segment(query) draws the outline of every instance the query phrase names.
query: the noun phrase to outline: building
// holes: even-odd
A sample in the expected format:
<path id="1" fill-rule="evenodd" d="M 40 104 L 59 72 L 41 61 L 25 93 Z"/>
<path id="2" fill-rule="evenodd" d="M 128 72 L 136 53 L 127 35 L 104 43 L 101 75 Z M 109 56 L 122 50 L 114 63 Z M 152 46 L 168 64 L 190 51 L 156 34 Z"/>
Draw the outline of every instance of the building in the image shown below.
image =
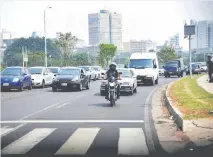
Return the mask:
<path id="1" fill-rule="evenodd" d="M 140 41 L 132 40 L 131 39 L 130 44 L 131 53 L 140 52 L 149 52 L 149 50 L 156 50 L 156 45 L 153 41 L 149 40 L 142 40 Z"/>
<path id="2" fill-rule="evenodd" d="M 85 41 L 81 39 L 79 39 L 76 44 L 75 47 L 77 48 L 81 48 L 85 47 Z"/>
<path id="3" fill-rule="evenodd" d="M 131 47 L 130 42 L 123 42 L 123 52 L 130 52 L 131 51 Z"/>
<path id="4" fill-rule="evenodd" d="M 196 29 L 197 47 L 198 49 L 207 48 L 213 48 L 213 21 L 209 21 L 205 20 L 207 21 L 198 21 L 196 26 L 197 28 L 196 27 L 197 31 Z"/>
<path id="5" fill-rule="evenodd" d="M 98 13 L 89 14 L 88 17 L 89 36 L 89 45 L 98 45 L 102 43 L 107 44 L 113 44 L 118 47 L 117 48 L 118 51 L 121 51 L 123 46 L 122 43 L 122 18 L 121 14 L 118 14 L 115 12 L 112 13 L 107 10 L 100 10 L 100 12 Z"/>
<path id="6" fill-rule="evenodd" d="M 34 38 L 41 37 L 41 33 L 37 31 L 33 32 L 32 33 L 32 38 Z"/>
<path id="7" fill-rule="evenodd" d="M 177 34 L 171 37 L 170 36 L 169 42 L 172 47 L 175 47 L 173 48 L 179 47 L 180 43 L 180 38 L 178 32 Z"/>

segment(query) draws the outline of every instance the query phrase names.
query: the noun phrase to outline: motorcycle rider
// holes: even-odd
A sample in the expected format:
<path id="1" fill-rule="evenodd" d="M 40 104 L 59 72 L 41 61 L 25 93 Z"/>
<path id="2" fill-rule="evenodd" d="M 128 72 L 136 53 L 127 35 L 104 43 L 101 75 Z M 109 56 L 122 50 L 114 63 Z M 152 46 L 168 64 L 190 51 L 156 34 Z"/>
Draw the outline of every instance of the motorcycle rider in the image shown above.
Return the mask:
<path id="1" fill-rule="evenodd" d="M 112 76 L 116 78 L 118 80 L 122 79 L 121 78 L 119 73 L 116 68 L 117 68 L 117 64 L 116 63 L 112 63 L 109 65 L 109 69 L 106 73 L 106 77 L 105 79 L 107 80 Z M 114 82 L 117 84 L 117 97 L 119 100 L 120 96 L 120 83 L 119 85 L 118 81 Z M 105 99 L 109 99 L 108 96 L 109 96 L 108 93 L 108 85 L 106 85 L 105 88 Z"/>

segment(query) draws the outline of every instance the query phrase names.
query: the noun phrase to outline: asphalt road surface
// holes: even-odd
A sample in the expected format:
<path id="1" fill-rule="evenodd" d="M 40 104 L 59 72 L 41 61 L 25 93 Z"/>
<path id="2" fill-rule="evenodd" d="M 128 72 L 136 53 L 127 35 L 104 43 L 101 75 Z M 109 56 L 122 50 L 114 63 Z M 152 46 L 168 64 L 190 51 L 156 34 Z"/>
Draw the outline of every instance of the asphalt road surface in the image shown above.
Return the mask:
<path id="1" fill-rule="evenodd" d="M 176 78 L 166 78 L 161 77 L 158 85 L 152 86 L 147 86 L 143 85 L 138 87 L 138 92 L 132 96 L 122 94 L 121 98 L 116 102 L 116 106 L 110 107 L 108 102 L 99 94 L 100 86 L 100 81 L 95 81 L 91 83 L 91 88 L 80 92 L 74 91 L 66 91 L 52 92 L 51 88 L 27 90 L 22 92 L 1 92 L 1 150 L 2 156 L 23 157 L 29 157 L 33 156 L 38 157 L 65 156 L 87 156 L 92 157 L 97 156 L 129 156 L 136 155 L 141 156 L 166 155 L 166 153 L 161 149 L 152 120 L 151 109 L 151 101 L 152 95 L 156 89 L 165 84 L 178 79 Z"/>

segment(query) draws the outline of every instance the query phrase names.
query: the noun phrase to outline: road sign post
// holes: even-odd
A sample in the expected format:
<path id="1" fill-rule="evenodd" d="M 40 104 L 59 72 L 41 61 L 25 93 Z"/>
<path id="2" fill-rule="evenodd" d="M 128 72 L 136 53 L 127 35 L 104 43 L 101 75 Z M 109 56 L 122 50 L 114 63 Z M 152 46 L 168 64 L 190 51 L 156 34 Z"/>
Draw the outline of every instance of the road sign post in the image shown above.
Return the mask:
<path id="1" fill-rule="evenodd" d="M 195 25 L 189 25 L 185 24 L 184 29 L 184 34 L 186 38 L 188 35 L 189 43 L 189 54 L 190 64 L 189 62 L 190 66 L 189 64 L 190 70 L 190 77 L 192 80 L 192 72 L 191 57 L 191 36 L 194 35 L 195 35 Z"/>

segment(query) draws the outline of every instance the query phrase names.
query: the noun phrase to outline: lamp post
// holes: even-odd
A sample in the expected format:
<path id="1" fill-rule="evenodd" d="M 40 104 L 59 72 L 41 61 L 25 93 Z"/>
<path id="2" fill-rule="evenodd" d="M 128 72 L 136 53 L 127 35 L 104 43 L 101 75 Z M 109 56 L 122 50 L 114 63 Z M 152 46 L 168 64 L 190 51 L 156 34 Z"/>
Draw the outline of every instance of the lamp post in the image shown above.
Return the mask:
<path id="1" fill-rule="evenodd" d="M 46 11 L 47 9 L 51 9 L 53 7 L 48 6 L 50 7 L 46 7 L 44 10 L 44 30 L 45 44 L 45 67 L 47 67 L 47 49 L 46 36 Z"/>
<path id="2" fill-rule="evenodd" d="M 194 35 L 195 35 L 195 25 L 189 25 L 185 24 L 184 29 L 184 33 L 185 37 L 183 38 L 187 38 L 188 35 L 189 43 L 189 61 L 190 63 L 189 62 L 190 72 L 190 77 L 192 80 L 192 72 L 191 57 L 191 36 Z"/>

